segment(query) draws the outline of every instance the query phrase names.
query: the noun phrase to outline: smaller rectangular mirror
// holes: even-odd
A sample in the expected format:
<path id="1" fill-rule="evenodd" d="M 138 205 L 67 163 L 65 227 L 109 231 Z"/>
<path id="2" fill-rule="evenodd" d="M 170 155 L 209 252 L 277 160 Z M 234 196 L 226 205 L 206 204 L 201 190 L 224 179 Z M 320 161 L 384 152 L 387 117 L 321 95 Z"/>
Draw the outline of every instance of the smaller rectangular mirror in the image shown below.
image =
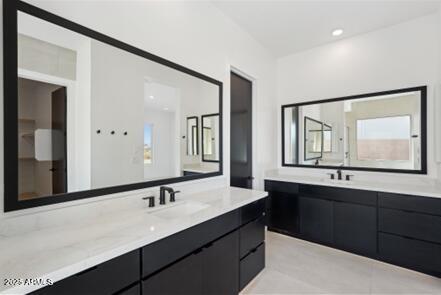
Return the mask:
<path id="1" fill-rule="evenodd" d="M 199 153 L 198 149 L 199 143 L 199 126 L 198 117 L 196 116 L 190 116 L 192 117 L 187 117 L 187 155 L 192 156 L 198 155 Z"/>
<path id="2" fill-rule="evenodd" d="M 304 157 L 305 161 L 308 160 L 318 159 L 322 157 L 323 149 L 323 123 L 308 117 L 305 117 L 304 122 Z"/>
<path id="3" fill-rule="evenodd" d="M 207 162 L 219 162 L 219 149 L 218 151 L 219 143 L 218 145 L 219 139 L 219 114 L 209 114 L 201 116 L 202 124 L 202 161 Z"/>

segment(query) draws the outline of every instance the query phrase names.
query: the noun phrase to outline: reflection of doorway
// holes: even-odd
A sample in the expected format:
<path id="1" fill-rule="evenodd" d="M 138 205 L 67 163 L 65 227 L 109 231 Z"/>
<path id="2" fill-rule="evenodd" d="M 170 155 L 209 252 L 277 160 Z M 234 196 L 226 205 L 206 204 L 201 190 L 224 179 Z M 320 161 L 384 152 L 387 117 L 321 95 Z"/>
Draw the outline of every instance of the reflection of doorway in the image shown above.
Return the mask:
<path id="1" fill-rule="evenodd" d="M 252 188 L 253 184 L 252 165 L 252 82 L 232 72 L 231 73 L 231 124 L 230 131 L 231 135 L 230 142 L 230 185 L 233 186 L 247 188 Z"/>
<path id="2" fill-rule="evenodd" d="M 19 146 L 19 200 L 28 199 L 67 192 L 67 162 L 66 129 L 67 106 L 66 87 L 24 78 L 18 78 L 18 101 L 19 105 L 18 112 L 19 136 L 18 140 Z"/>

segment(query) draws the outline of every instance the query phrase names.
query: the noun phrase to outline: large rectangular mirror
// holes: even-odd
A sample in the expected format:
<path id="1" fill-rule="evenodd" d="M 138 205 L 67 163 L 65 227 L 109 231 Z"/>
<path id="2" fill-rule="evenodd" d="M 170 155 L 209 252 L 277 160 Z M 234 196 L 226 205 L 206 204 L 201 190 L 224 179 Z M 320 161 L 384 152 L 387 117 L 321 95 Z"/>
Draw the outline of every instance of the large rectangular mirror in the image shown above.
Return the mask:
<path id="1" fill-rule="evenodd" d="M 9 46 L 4 58 L 15 60 L 6 64 L 5 91 L 5 133 L 5 182 L 6 186 L 5 207 L 6 211 L 133 189 L 221 174 L 220 156 L 222 141 L 221 118 L 221 82 L 167 61 L 136 48 L 80 26 L 22 2 L 16 2 L 17 10 L 4 12 L 14 14 L 16 23 L 6 29 L 7 38 L 15 41 L 17 47 Z M 216 123 L 210 122 L 215 140 L 210 141 L 210 155 L 217 163 L 205 163 L 199 152 L 200 139 L 198 117 L 208 113 L 218 113 Z M 7 21 L 14 18 L 8 15 Z"/>
<path id="2" fill-rule="evenodd" d="M 282 143 L 283 166 L 289 166 L 328 168 L 339 167 L 343 169 L 413 173 L 426 173 L 426 86 L 404 89 L 332 99 L 315 102 L 302 103 L 282 106 Z"/>

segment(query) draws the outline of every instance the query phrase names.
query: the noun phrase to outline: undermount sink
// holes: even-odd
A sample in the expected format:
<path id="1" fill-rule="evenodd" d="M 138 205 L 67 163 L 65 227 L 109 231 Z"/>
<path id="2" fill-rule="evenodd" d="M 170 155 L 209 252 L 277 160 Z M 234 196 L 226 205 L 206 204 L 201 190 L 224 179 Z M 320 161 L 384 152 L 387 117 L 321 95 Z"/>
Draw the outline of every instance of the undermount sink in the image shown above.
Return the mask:
<path id="1" fill-rule="evenodd" d="M 163 208 L 159 208 L 149 213 L 157 217 L 167 219 L 175 219 L 184 217 L 189 216 L 197 212 L 205 209 L 209 207 L 209 205 L 198 202 L 192 201 L 181 201 L 174 204 L 169 205 Z"/>

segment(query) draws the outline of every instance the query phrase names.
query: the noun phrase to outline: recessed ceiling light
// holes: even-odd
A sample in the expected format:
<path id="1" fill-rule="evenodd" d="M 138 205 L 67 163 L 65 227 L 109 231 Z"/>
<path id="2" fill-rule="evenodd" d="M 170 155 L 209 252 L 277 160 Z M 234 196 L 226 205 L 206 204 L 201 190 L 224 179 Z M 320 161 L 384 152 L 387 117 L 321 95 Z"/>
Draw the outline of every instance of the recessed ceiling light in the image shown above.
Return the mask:
<path id="1" fill-rule="evenodd" d="M 332 36 L 339 36 L 343 33 L 343 29 L 336 29 L 332 31 Z"/>
<path id="2" fill-rule="evenodd" d="M 164 110 L 167 111 L 170 109 L 166 107 L 165 106 Z"/>
<path id="3" fill-rule="evenodd" d="M 149 96 L 150 99 L 154 99 L 154 96 L 152 95 Z"/>

